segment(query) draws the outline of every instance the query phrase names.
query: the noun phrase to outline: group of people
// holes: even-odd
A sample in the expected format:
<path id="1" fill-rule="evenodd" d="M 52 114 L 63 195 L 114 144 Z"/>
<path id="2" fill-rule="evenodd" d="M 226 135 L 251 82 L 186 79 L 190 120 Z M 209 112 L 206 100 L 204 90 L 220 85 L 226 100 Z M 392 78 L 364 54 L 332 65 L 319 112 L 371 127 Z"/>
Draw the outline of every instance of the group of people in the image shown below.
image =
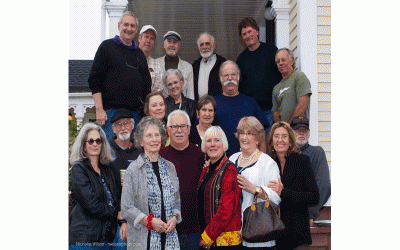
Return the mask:
<path id="1" fill-rule="evenodd" d="M 311 92 L 310 83 L 304 74 L 294 69 L 294 59 L 291 51 L 259 42 L 259 27 L 253 18 L 244 18 L 238 25 L 239 33 L 248 48 L 234 62 L 214 53 L 216 46 L 214 37 L 207 33 L 200 34 L 197 42 L 201 57 L 191 65 L 177 56 L 182 38 L 176 31 L 169 31 L 163 36 L 166 55 L 156 60 L 150 57 L 157 35 L 156 29 L 150 25 L 143 26 L 139 33 L 138 48 L 133 41 L 139 22 L 132 12 L 123 12 L 118 25 L 120 35 L 103 42 L 97 51 L 88 80 L 95 100 L 97 125 L 89 122 L 83 126 L 71 149 L 71 187 L 73 207 L 70 216 L 70 249 L 213 249 L 218 248 L 241 249 L 309 249 L 311 242 L 309 219 L 315 218 L 330 195 L 329 170 L 322 147 L 308 145 L 309 127 L 308 112 Z M 261 201 L 268 199 L 280 205 L 280 214 L 286 229 L 276 241 L 249 243 L 241 238 L 242 217 L 245 209 L 250 206 L 254 195 Z"/>

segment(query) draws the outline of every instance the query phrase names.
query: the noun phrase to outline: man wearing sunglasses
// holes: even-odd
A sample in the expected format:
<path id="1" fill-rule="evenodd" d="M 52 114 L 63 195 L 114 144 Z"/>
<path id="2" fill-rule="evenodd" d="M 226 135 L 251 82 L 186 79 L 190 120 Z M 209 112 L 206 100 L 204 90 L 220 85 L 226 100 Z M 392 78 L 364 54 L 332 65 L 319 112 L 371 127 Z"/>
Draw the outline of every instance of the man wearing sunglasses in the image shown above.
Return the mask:
<path id="1" fill-rule="evenodd" d="M 108 140 L 115 153 L 116 159 L 110 163 L 110 167 L 115 171 L 114 177 L 115 175 L 117 178 L 116 183 L 121 189 L 119 193 L 122 194 L 122 186 L 123 182 L 121 178 L 126 170 L 130 163 L 138 158 L 140 151 L 134 147 L 134 143 L 132 137 L 133 130 L 135 126 L 132 111 L 123 108 L 117 110 L 111 118 L 110 122 L 112 123 L 112 130 L 115 135 L 110 137 Z M 118 228 L 117 232 L 115 236 L 114 243 L 118 243 L 113 247 L 113 249 L 117 246 L 119 246 L 115 249 L 126 249 L 127 222 L 126 222 L 119 213 L 118 216 Z M 125 248 L 118 248 L 123 247 Z"/>
<path id="2" fill-rule="evenodd" d="M 191 123 L 188 115 L 185 111 L 177 109 L 170 113 L 168 117 L 167 126 L 168 133 L 171 139 L 171 144 L 168 146 L 160 150 L 160 156 L 172 162 L 175 166 L 179 181 L 181 201 L 181 207 L 182 221 L 176 227 L 180 244 L 180 250 L 193 250 L 199 248 L 199 243 L 200 231 L 198 223 L 197 204 L 197 186 L 204 163 L 205 155 L 199 147 L 189 142 L 189 138 Z"/>
<path id="3" fill-rule="evenodd" d="M 119 36 L 117 34 L 114 38 L 103 41 L 97 50 L 88 79 L 89 87 L 91 88 L 96 110 L 96 119 L 98 124 L 102 126 L 107 138 L 113 135 L 110 119 L 118 108 L 125 108 L 131 111 L 137 124 L 140 120 L 140 112 L 146 96 L 150 93 L 152 84 L 151 77 L 148 67 L 146 58 L 141 50 L 135 44 L 133 40 L 138 30 L 138 21 L 132 12 L 127 11 L 122 14 L 118 24 Z"/>

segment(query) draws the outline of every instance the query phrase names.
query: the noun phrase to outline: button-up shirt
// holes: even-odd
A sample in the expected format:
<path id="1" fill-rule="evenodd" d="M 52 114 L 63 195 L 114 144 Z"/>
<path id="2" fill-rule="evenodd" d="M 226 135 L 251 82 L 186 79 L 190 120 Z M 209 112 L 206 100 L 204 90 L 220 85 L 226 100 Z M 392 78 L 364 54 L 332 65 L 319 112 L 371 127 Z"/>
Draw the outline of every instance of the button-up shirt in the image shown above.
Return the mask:
<path id="1" fill-rule="evenodd" d="M 214 53 L 213 56 L 206 61 L 204 58 L 201 60 L 199 72 L 198 88 L 199 98 L 208 93 L 208 87 L 209 75 L 212 69 L 216 62 L 216 56 Z"/>

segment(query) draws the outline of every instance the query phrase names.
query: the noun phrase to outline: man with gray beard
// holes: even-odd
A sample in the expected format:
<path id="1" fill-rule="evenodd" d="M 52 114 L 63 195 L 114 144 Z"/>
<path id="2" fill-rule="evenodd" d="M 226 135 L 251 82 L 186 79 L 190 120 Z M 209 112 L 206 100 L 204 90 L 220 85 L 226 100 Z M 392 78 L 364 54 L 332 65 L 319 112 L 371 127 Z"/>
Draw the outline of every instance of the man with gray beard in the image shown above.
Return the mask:
<path id="1" fill-rule="evenodd" d="M 132 112 L 127 109 L 121 108 L 116 111 L 112 117 L 110 121 L 112 125 L 112 129 L 115 135 L 110 137 L 108 140 L 111 146 L 114 150 L 116 158 L 109 166 L 115 171 L 116 182 L 119 189 L 119 194 L 123 193 L 122 192 L 122 188 L 121 173 L 125 171 L 131 162 L 137 159 L 140 153 L 140 151 L 134 147 L 133 139 L 131 139 L 133 130 L 135 125 Z M 120 204 L 118 204 L 119 211 L 118 214 L 118 228 L 117 232 L 115 236 L 113 249 L 126 249 L 127 225 L 126 221 L 122 218 L 120 210 Z"/>
<path id="2" fill-rule="evenodd" d="M 239 86 L 240 72 L 239 68 L 235 62 L 228 60 L 221 65 L 219 72 L 220 79 L 222 86 L 222 94 L 218 95 L 214 97 L 217 104 L 217 108 L 215 118 L 215 124 L 220 126 L 226 134 L 229 145 L 229 148 L 226 154 L 228 158 L 233 154 L 240 151 L 240 146 L 239 142 L 235 136 L 236 129 L 240 119 L 246 116 L 253 116 L 259 120 L 264 127 L 264 128 L 269 125 L 264 114 L 254 98 L 241 94 L 238 89 Z M 266 151 L 266 140 L 261 145 L 260 150 L 265 153 Z"/>
<path id="3" fill-rule="evenodd" d="M 296 142 L 302 154 L 309 156 L 311 164 L 312 169 L 316 180 L 319 191 L 319 203 L 315 206 L 309 208 L 309 213 L 310 219 L 315 219 L 318 215 L 322 207 L 328 200 L 331 194 L 331 185 L 330 180 L 329 169 L 325 153 L 321 146 L 313 146 L 308 144 L 309 134 L 309 120 L 305 117 L 298 116 L 293 118 L 291 124 L 294 134 L 296 138 Z"/>
<path id="4" fill-rule="evenodd" d="M 226 61 L 225 58 L 215 53 L 216 44 L 215 39 L 213 36 L 206 32 L 199 35 L 197 40 L 197 44 L 201 57 L 194 61 L 193 65 L 194 94 L 195 102 L 197 102 L 203 95 L 208 94 L 214 96 L 222 93 L 221 85 L 219 80 L 218 71 L 222 63 Z"/>

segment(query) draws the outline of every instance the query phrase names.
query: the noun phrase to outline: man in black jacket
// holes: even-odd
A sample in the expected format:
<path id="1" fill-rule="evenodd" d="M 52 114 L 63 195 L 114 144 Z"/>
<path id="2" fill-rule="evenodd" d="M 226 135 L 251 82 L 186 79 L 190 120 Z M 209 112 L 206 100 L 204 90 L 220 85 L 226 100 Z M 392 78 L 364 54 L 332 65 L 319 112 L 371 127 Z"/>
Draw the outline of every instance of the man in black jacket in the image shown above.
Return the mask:
<path id="1" fill-rule="evenodd" d="M 132 112 L 126 109 L 122 108 L 117 110 L 112 117 L 110 121 L 112 124 L 112 130 L 116 134 L 108 139 L 110 146 L 114 149 L 116 158 L 109 166 L 115 171 L 116 180 L 118 187 L 122 187 L 121 185 L 121 172 L 127 169 L 130 163 L 138 158 L 140 151 L 134 147 L 134 143 L 131 137 L 135 125 Z M 115 242 L 119 245 L 124 244 L 126 247 L 127 224 L 120 214 L 119 210 L 118 216 L 118 220 L 119 224 L 117 232 L 115 236 L 114 244 Z M 119 191 L 120 195 L 122 192 L 122 188 Z"/>
<path id="2" fill-rule="evenodd" d="M 218 54 L 214 53 L 216 46 L 215 40 L 213 36 L 206 32 L 201 34 L 197 40 L 198 47 L 201 57 L 196 60 L 192 65 L 193 66 L 194 86 L 194 94 L 195 102 L 196 104 L 200 97 L 208 93 L 213 96 L 217 95 L 222 94 L 222 89 L 219 78 L 219 69 L 221 64 L 227 60 Z"/>

